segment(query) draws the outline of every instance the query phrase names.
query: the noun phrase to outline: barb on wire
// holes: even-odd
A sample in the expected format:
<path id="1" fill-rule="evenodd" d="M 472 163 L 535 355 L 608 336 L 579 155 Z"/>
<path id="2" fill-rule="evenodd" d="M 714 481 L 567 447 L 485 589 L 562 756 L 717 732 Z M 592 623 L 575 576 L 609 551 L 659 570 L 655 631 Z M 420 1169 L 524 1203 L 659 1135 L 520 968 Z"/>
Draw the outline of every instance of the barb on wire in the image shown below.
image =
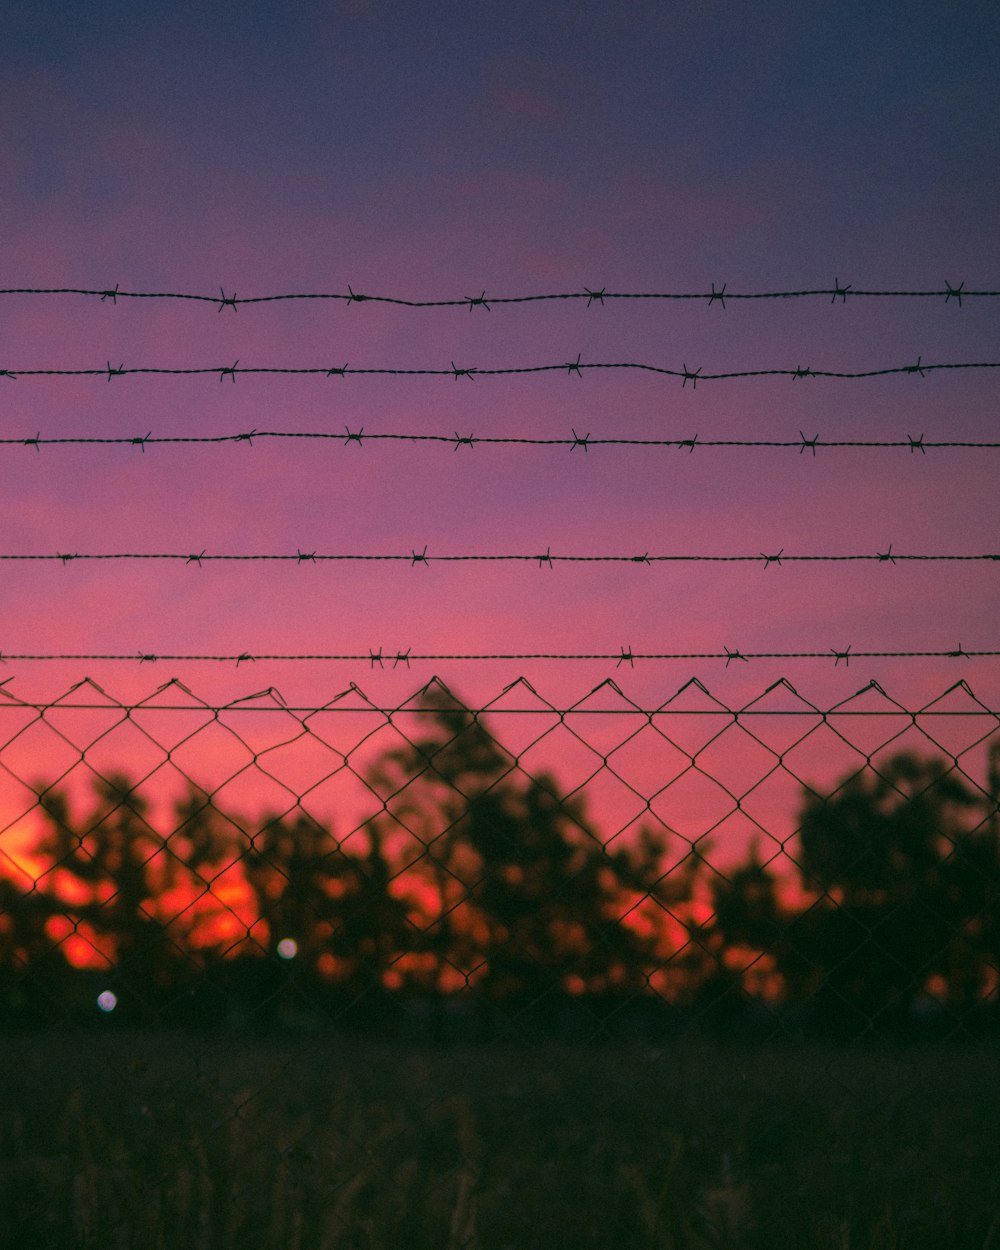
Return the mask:
<path id="1" fill-rule="evenodd" d="M 1 375 L 13 379 L 39 377 L 116 377 L 130 375 L 186 376 L 218 375 L 220 382 L 229 377 L 234 383 L 237 371 L 242 375 L 393 376 L 408 377 L 431 376 L 475 379 L 479 377 L 524 375 L 557 372 L 581 375 L 583 370 L 641 371 L 681 379 L 682 389 L 690 382 L 694 391 L 698 382 L 783 376 L 795 379 L 803 377 L 855 380 L 915 373 L 917 367 L 910 365 L 894 365 L 872 369 L 850 370 L 786 368 L 753 368 L 704 373 L 702 365 L 692 371 L 685 362 L 680 369 L 636 361 L 583 362 L 579 355 L 576 361 L 545 364 L 488 368 L 456 366 L 453 360 L 448 368 L 357 367 L 339 366 L 240 366 L 239 358 L 232 365 L 186 367 L 154 366 L 112 367 L 108 361 L 104 368 L 53 367 L 0 370 Z M 1000 361 L 946 362 L 920 365 L 920 372 L 990 369 L 1000 368 Z"/>
<path id="2" fill-rule="evenodd" d="M 1000 553 L 945 554 L 941 553 L 902 554 L 889 551 L 840 554 L 787 554 L 783 548 L 775 553 L 739 554 L 649 554 L 553 554 L 550 546 L 542 553 L 471 553 L 428 556 L 426 544 L 422 552 L 396 553 L 310 553 L 309 559 L 315 562 L 375 561 L 417 564 L 468 562 L 533 562 L 552 568 L 555 563 L 617 563 L 650 565 L 656 563 L 763 563 L 765 568 L 786 563 L 904 562 L 999 562 Z M 186 552 L 24 553 L 0 552 L 0 562 L 87 561 L 178 561 L 190 563 L 196 558 Z M 207 553 L 203 550 L 196 561 L 233 562 L 302 562 L 302 553 Z"/>
<path id="3" fill-rule="evenodd" d="M 913 298 L 953 300 L 961 307 L 963 298 L 997 298 L 1000 291 L 984 289 L 966 290 L 964 281 L 955 286 L 946 280 L 943 288 L 894 290 L 857 288 L 836 278 L 833 286 L 783 290 L 728 291 L 726 283 L 718 292 L 713 282 L 709 291 L 612 292 L 604 288 L 592 290 L 586 287 L 578 291 L 487 297 L 484 289 L 479 297 L 425 298 L 407 298 L 389 295 L 361 294 L 348 284 L 346 292 L 290 292 L 241 297 L 227 296 L 221 287 L 219 296 L 189 292 L 121 290 L 118 283 L 114 288 L 53 287 L 1 288 L 0 296 L 49 296 L 74 295 L 109 300 L 117 306 L 118 299 L 169 300 L 210 303 L 216 305 L 219 311 L 226 307 L 287 301 L 330 301 L 348 304 L 379 303 L 411 308 L 484 307 L 558 301 L 585 301 L 588 308 L 595 302 L 605 305 L 608 300 L 692 301 L 724 304 L 724 299 L 749 301 L 830 297 L 830 302 L 846 303 L 846 297 L 884 299 Z"/>

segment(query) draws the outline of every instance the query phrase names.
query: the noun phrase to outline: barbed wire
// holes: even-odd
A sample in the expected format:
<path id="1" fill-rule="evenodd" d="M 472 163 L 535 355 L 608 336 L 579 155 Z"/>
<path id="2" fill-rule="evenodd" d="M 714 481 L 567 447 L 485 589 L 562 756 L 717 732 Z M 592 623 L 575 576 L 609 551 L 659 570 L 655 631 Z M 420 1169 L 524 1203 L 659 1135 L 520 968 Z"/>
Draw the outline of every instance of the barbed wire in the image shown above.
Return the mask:
<path id="1" fill-rule="evenodd" d="M 226 366 L 170 367 L 148 366 L 126 367 L 124 363 L 97 368 L 68 368 L 0 369 L 0 378 L 11 380 L 28 377 L 105 377 L 109 383 L 113 378 L 131 375 L 187 376 L 217 375 L 221 383 L 228 377 L 235 384 L 237 374 L 256 375 L 309 375 L 345 377 L 349 375 L 428 376 L 463 378 L 473 381 L 478 377 L 523 375 L 553 372 L 582 376 L 583 370 L 615 370 L 648 372 L 682 379 L 682 389 L 690 383 L 694 391 L 699 382 L 775 376 L 785 376 L 793 379 L 820 378 L 851 380 L 906 374 L 924 375 L 930 372 L 1000 368 L 1000 361 L 923 364 L 921 356 L 912 364 L 853 371 L 818 369 L 810 367 L 750 369 L 705 373 L 702 367 L 690 370 L 686 363 L 679 369 L 639 362 L 583 362 L 579 353 L 576 360 L 533 366 L 509 366 L 496 368 L 458 367 L 452 360 L 450 368 L 351 367 L 347 364 L 332 366 L 241 366 L 239 359 Z"/>
<path id="2" fill-rule="evenodd" d="M 369 441 L 392 441 L 410 443 L 431 443 L 451 446 L 453 450 L 480 445 L 519 445 L 535 447 L 562 447 L 588 449 L 599 446 L 630 446 L 686 449 L 692 453 L 696 448 L 786 448 L 814 454 L 821 448 L 878 449 L 900 449 L 924 453 L 929 449 L 1000 449 L 1000 441 L 944 440 L 926 440 L 924 435 L 892 440 L 830 440 L 805 436 L 801 430 L 799 439 L 702 439 L 698 433 L 692 437 L 668 439 L 580 435 L 573 429 L 570 437 L 496 436 L 430 434 L 380 433 L 367 432 L 362 425 L 355 432 L 345 425 L 345 432 L 250 430 L 228 435 L 181 435 L 155 436 L 152 431 L 140 436 L 63 436 L 43 437 L 40 431 L 28 438 L 0 437 L 0 446 L 34 447 L 64 445 L 133 445 L 144 451 L 146 446 L 175 444 L 212 445 L 231 443 L 253 444 L 255 439 L 322 440 L 361 445 Z"/>
<path id="3" fill-rule="evenodd" d="M 893 552 L 891 543 L 885 552 L 846 554 L 787 554 L 783 548 L 774 553 L 708 555 L 704 554 L 599 554 L 566 555 L 554 554 L 548 546 L 543 553 L 490 553 L 429 555 L 426 544 L 421 552 L 412 547 L 409 553 L 322 553 L 316 550 L 298 550 L 294 553 L 209 553 L 204 549 L 200 552 L 121 552 L 99 553 L 66 552 L 46 553 L 0 553 L 0 562 L 60 562 L 65 565 L 75 561 L 169 561 L 200 565 L 205 562 L 287 562 L 299 564 L 326 562 L 401 562 L 413 566 L 434 563 L 485 562 L 526 562 L 551 567 L 557 563 L 616 563 L 646 565 L 657 563 L 757 563 L 767 567 L 795 562 L 870 562 L 894 564 L 902 562 L 1000 562 L 1000 553 L 954 554 L 906 554 Z"/>
<path id="4" fill-rule="evenodd" d="M 413 652 L 413 648 L 386 650 L 381 646 L 364 652 L 344 653 L 276 653 L 243 651 L 225 654 L 160 653 L 138 650 L 132 653 L 21 653 L 0 651 L 0 662 L 131 662 L 146 663 L 169 662 L 217 663 L 280 662 L 345 662 L 364 663 L 382 668 L 391 663 L 393 670 L 403 663 L 408 669 L 412 662 L 465 661 L 590 661 L 613 662 L 617 668 L 627 664 L 633 668 L 636 661 L 677 661 L 700 660 L 724 661 L 727 669 L 731 663 L 758 660 L 821 660 L 848 667 L 851 660 L 882 658 L 898 659 L 933 658 L 971 659 L 1000 657 L 1000 650 L 967 650 L 960 644 L 953 650 L 855 651 L 852 646 L 816 651 L 747 652 L 726 647 L 720 652 L 642 652 L 623 645 L 618 652 L 430 653 Z"/>
<path id="5" fill-rule="evenodd" d="M 595 304 L 604 306 L 607 301 L 692 301 L 725 308 L 727 300 L 746 301 L 830 297 L 830 303 L 846 303 L 848 294 L 853 298 L 918 298 L 941 299 L 961 307 L 964 298 L 997 298 L 1000 290 L 966 290 L 964 281 L 955 286 L 946 281 L 943 289 L 893 290 L 856 288 L 835 278 L 834 286 L 793 290 L 737 292 L 729 291 L 727 282 L 717 289 L 714 281 L 709 291 L 687 292 L 615 292 L 603 288 L 584 288 L 580 291 L 507 296 L 488 295 L 484 288 L 479 295 L 436 299 L 413 299 L 356 292 L 349 283 L 346 292 L 288 293 L 238 297 L 235 293 L 227 296 L 223 287 L 218 296 L 185 292 L 124 291 L 117 283 L 113 288 L 53 287 L 1 288 L 0 295 L 29 295 L 34 296 L 79 295 L 117 304 L 118 299 L 173 300 L 210 303 L 220 312 L 228 308 L 237 311 L 239 306 L 286 301 L 334 301 L 348 304 L 381 303 L 410 308 L 466 307 L 470 312 L 477 308 L 490 311 L 493 306 L 558 301 L 585 301 L 588 308 Z"/>
<path id="6" fill-rule="evenodd" d="M 550 547 L 533 555 L 522 552 L 478 552 L 459 555 L 428 555 L 426 544 L 421 552 L 412 547 L 407 555 L 390 552 L 329 552 L 297 550 L 294 555 L 283 552 L 246 551 L 211 554 L 206 551 L 110 551 L 0 552 L 1 561 L 58 561 L 66 565 L 76 560 L 170 560 L 199 565 L 206 561 L 247 562 L 284 562 L 292 564 L 315 564 L 340 561 L 397 562 L 410 565 L 459 564 L 466 562 L 524 562 L 542 567 L 560 564 L 758 564 L 765 566 L 787 564 L 839 564 L 862 561 L 894 565 L 901 561 L 943 562 L 950 561 L 980 562 L 1000 560 L 1000 552 L 984 552 L 972 555 L 906 555 L 894 550 L 891 541 L 888 550 L 847 555 L 789 555 L 783 547 L 772 554 L 760 550 L 754 555 L 651 555 L 648 550 L 639 555 L 553 555 Z"/>

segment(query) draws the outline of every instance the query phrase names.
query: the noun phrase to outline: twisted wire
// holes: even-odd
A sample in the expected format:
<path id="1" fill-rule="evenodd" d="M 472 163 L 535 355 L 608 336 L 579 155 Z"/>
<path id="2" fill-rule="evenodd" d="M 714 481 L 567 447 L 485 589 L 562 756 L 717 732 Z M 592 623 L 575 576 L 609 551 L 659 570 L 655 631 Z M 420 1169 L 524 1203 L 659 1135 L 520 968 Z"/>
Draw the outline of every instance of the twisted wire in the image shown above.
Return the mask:
<path id="1" fill-rule="evenodd" d="M 931 440 L 907 435 L 904 439 L 822 439 L 817 435 L 810 438 L 801 433 L 799 439 L 702 439 L 699 435 L 675 439 L 579 435 L 574 430 L 570 437 L 496 436 L 429 434 L 367 432 L 362 425 L 355 432 L 345 425 L 345 432 L 327 431 L 281 431 L 252 429 L 225 435 L 154 435 L 151 431 L 139 436 L 42 436 L 40 431 L 29 437 L 0 437 L 0 446 L 34 447 L 68 445 L 132 445 L 144 450 L 147 445 L 217 445 L 231 443 L 253 444 L 254 440 L 317 440 L 362 445 L 370 441 L 439 444 L 458 450 L 464 447 L 503 445 L 580 448 L 585 451 L 597 446 L 656 447 L 694 450 L 698 448 L 723 448 L 794 449 L 800 453 L 830 448 L 867 449 L 900 449 L 923 453 L 930 449 L 1000 450 L 1000 441 L 974 440 Z"/>
<path id="2" fill-rule="evenodd" d="M 122 290 L 119 286 L 98 288 L 76 287 L 22 287 L 0 288 L 0 296 L 28 295 L 37 296 L 78 295 L 116 304 L 118 299 L 169 300 L 209 303 L 221 311 L 228 308 L 236 312 L 239 306 L 289 301 L 333 301 L 347 304 L 380 303 L 415 309 L 459 307 L 489 311 L 492 306 L 561 301 L 585 301 L 587 307 L 612 301 L 667 301 L 700 302 L 725 308 L 727 300 L 748 301 L 829 297 L 831 303 L 846 303 L 847 297 L 876 299 L 919 298 L 943 300 L 961 307 L 963 299 L 997 298 L 1000 291 L 984 289 L 965 289 L 964 281 L 955 286 L 946 281 L 942 288 L 900 290 L 856 288 L 851 284 L 841 284 L 838 277 L 832 286 L 789 290 L 736 292 L 728 290 L 727 284 L 696 292 L 621 292 L 585 287 L 579 291 L 498 296 L 488 295 L 484 288 L 480 295 L 433 299 L 357 293 L 349 283 L 346 292 L 292 292 L 238 297 L 235 293 L 227 296 L 223 287 L 218 296 L 191 292 Z"/>
<path id="3" fill-rule="evenodd" d="M 684 661 L 695 660 L 724 661 L 727 669 L 731 663 L 759 660 L 819 660 L 849 667 L 851 659 L 967 659 L 1000 657 L 1000 650 L 969 650 L 960 645 L 952 650 L 853 650 L 852 646 L 816 651 L 742 651 L 738 648 L 707 652 L 645 652 L 622 646 L 619 652 L 482 652 L 470 653 L 414 652 L 412 648 L 387 650 L 380 646 L 364 652 L 323 653 L 237 652 L 216 654 L 155 652 L 139 650 L 134 652 L 96 653 L 0 652 L 0 662 L 136 662 L 140 664 L 161 662 L 242 664 L 252 662 L 343 662 L 364 663 L 381 668 L 390 663 L 394 669 L 402 664 L 409 668 L 412 662 L 521 661 L 600 661 L 633 667 L 636 661 Z"/>
<path id="4" fill-rule="evenodd" d="M 868 562 L 896 564 L 902 562 L 1000 562 L 1000 553 L 944 554 L 911 554 L 892 552 L 891 544 L 886 552 L 843 554 L 787 554 L 783 549 L 773 553 L 707 555 L 703 554 L 556 554 L 548 548 L 543 553 L 487 553 L 432 555 L 412 548 L 408 553 L 325 553 L 299 550 L 294 553 L 269 553 L 147 552 L 122 552 L 88 553 L 80 552 L 20 553 L 0 552 L 0 562 L 60 562 L 65 565 L 75 561 L 169 561 L 200 565 L 206 562 L 287 562 L 301 564 L 327 562 L 397 562 L 413 566 L 435 563 L 486 562 L 525 562 L 551 567 L 558 563 L 613 563 L 651 565 L 655 563 L 751 563 L 766 566 L 788 563 L 825 563 Z"/>
<path id="5" fill-rule="evenodd" d="M 347 364 L 331 366 L 243 366 L 238 359 L 232 365 L 184 367 L 160 366 L 126 367 L 124 363 L 93 368 L 60 368 L 50 367 L 27 369 L 0 368 L 0 378 L 11 380 L 36 377 L 103 377 L 109 382 L 114 378 L 132 375 L 184 376 L 211 375 L 235 383 L 237 374 L 243 375 L 386 376 L 427 376 L 463 378 L 473 381 L 478 377 L 525 375 L 553 372 L 581 376 L 584 370 L 640 371 L 682 379 L 682 389 L 690 383 L 696 391 L 698 382 L 782 376 L 794 379 L 817 378 L 852 380 L 906 374 L 925 375 L 930 372 L 971 370 L 1000 368 L 1000 361 L 925 363 L 919 357 L 916 363 L 855 371 L 820 369 L 798 365 L 794 368 L 758 368 L 705 373 L 702 368 L 689 369 L 686 363 L 679 369 L 642 362 L 583 362 L 579 355 L 574 361 L 528 366 L 508 366 L 495 368 L 459 367 L 452 362 L 449 368 L 351 367 Z"/>

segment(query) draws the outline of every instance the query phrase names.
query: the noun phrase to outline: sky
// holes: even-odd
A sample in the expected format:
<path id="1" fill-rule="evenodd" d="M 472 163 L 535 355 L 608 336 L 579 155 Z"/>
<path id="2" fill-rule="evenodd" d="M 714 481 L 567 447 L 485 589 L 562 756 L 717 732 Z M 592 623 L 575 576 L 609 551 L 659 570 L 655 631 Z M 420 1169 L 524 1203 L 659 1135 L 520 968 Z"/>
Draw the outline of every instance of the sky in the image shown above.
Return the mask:
<path id="1" fill-rule="evenodd" d="M 5 554 L 99 553 L 606 554 L 973 554 L 999 551 L 995 449 L 820 448 L 465 445 L 371 440 L 373 434 L 556 438 L 997 441 L 997 370 L 973 369 L 850 380 L 777 376 L 683 383 L 680 377 L 636 370 L 564 370 L 498 376 L 222 375 L 225 366 L 486 370 L 581 362 L 638 362 L 705 374 L 758 369 L 858 371 L 911 364 L 1000 361 L 998 299 L 605 300 L 490 303 L 490 298 L 565 293 L 831 290 L 998 290 L 998 13 L 992 4 L 802 4 L 380 3 L 376 0 L 150 4 L 13 0 L 4 6 L 0 117 L 2 286 L 196 293 L 217 298 L 348 291 L 418 300 L 486 298 L 486 303 L 433 308 L 322 300 L 243 304 L 52 295 L 0 295 L 0 369 L 214 368 L 214 375 L 0 376 L 0 438 L 228 436 L 247 431 L 360 433 L 366 440 L 261 439 L 201 444 L 1 446 L 0 547 Z M 0 568 L 0 651 L 5 655 L 385 654 L 386 662 L 6 661 L 3 691 L 27 701 L 53 699 L 87 676 L 121 701 L 144 698 L 173 677 L 211 703 L 275 688 L 288 703 L 317 707 L 356 683 L 374 703 L 399 703 L 435 675 L 471 703 L 487 703 L 520 676 L 554 705 L 573 704 L 610 677 L 634 703 L 656 708 L 694 677 L 724 703 L 739 707 L 783 677 L 816 706 L 832 706 L 873 680 L 902 705 L 919 709 L 962 678 L 989 707 L 1000 706 L 997 659 L 857 659 L 835 666 L 833 651 L 998 650 L 996 564 L 737 563 L 364 563 L 4 562 Z M 397 654 L 597 653 L 615 656 L 633 653 L 823 652 L 825 660 L 388 661 Z"/>

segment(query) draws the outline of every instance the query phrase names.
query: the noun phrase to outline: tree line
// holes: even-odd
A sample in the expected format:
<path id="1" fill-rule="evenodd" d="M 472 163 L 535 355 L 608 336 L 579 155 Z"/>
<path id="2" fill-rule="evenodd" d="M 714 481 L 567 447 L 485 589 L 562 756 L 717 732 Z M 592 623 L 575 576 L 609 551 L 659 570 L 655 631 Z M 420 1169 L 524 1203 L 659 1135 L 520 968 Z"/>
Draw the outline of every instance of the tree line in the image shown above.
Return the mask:
<path id="1" fill-rule="evenodd" d="M 720 1032 L 785 1031 L 839 1038 L 996 1029 L 1000 958 L 1000 744 L 993 746 L 986 792 L 941 761 L 905 753 L 844 779 L 827 798 L 803 788 L 797 836 L 785 849 L 797 875 L 793 890 L 754 845 L 741 863 L 721 875 L 696 848 L 678 848 L 661 828 L 641 827 L 633 840 L 600 838 L 579 796 L 560 798 L 553 778 L 520 773 L 478 718 L 440 690 L 426 692 L 422 733 L 375 761 L 367 781 L 387 799 L 382 810 L 344 840 L 303 811 L 251 821 L 223 812 L 195 786 L 176 804 L 169 834 L 157 831 L 147 801 L 125 775 L 97 780 L 92 813 L 77 819 L 65 790 L 44 788 L 38 800 L 45 825 L 33 853 L 41 868 L 29 888 L 11 872 L 0 875 L 0 1021 L 31 1026 L 98 1017 L 94 992 L 103 985 L 102 1006 L 128 1022 L 205 1026 L 224 1023 L 395 1028 L 421 1005 L 440 1024 L 459 1004 L 484 1036 L 504 1027 L 661 1028 L 694 1020 Z"/>

